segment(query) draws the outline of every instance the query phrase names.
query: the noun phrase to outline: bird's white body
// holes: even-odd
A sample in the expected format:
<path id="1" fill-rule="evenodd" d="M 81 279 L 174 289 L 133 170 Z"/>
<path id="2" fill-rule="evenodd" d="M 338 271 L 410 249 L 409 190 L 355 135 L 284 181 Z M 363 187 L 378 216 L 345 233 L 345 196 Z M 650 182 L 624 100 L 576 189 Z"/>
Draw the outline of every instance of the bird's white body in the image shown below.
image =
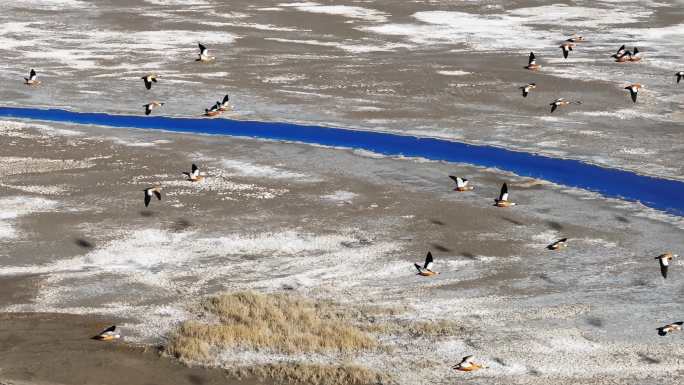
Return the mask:
<path id="1" fill-rule="evenodd" d="M 196 182 L 200 181 L 204 179 L 204 175 L 200 171 L 196 164 L 192 164 L 191 172 L 183 172 L 184 175 L 186 175 L 188 181 Z"/>
<path id="2" fill-rule="evenodd" d="M 540 70 L 542 66 L 536 62 L 536 57 L 533 52 L 531 52 L 528 59 L 528 64 L 525 68 L 529 70 L 535 71 Z"/>
<path id="3" fill-rule="evenodd" d="M 562 50 L 563 55 L 566 60 L 568 56 L 570 51 L 572 51 L 575 46 L 575 44 L 571 42 L 567 42 L 567 41 L 560 45 L 560 47 Z"/>
<path id="4" fill-rule="evenodd" d="M 531 90 L 536 88 L 536 84 L 534 83 L 530 83 L 525 86 L 521 87 L 523 97 L 527 97 L 529 93 Z"/>
<path id="5" fill-rule="evenodd" d="M 434 264 L 433 259 L 431 252 L 428 252 L 424 263 L 423 266 L 419 265 L 418 263 L 414 263 L 414 265 L 418 272 L 418 275 L 425 276 L 431 276 L 439 274 L 439 272 L 434 271 L 433 268 Z"/>
<path id="6" fill-rule="evenodd" d="M 505 182 L 502 186 L 499 197 L 495 199 L 495 206 L 500 207 L 507 207 L 514 206 L 517 204 L 509 201 L 509 197 L 507 184 Z"/>
<path id="7" fill-rule="evenodd" d="M 161 193 L 162 188 L 158 186 L 156 187 L 146 188 L 144 191 L 145 194 L 144 199 L 145 207 L 148 207 L 151 200 L 153 196 L 156 196 L 158 200 L 162 200 Z"/>
<path id="8" fill-rule="evenodd" d="M 145 109 L 145 115 L 150 115 L 152 111 L 156 108 L 163 106 L 166 103 L 154 101 L 144 105 L 143 106 Z"/>
<path id="9" fill-rule="evenodd" d="M 629 85 L 624 88 L 629 91 L 633 102 L 636 103 L 638 94 L 640 89 L 644 86 L 638 83 L 634 83 Z"/>
<path id="10" fill-rule="evenodd" d="M 151 89 L 152 85 L 152 83 L 156 83 L 158 78 L 162 77 L 161 76 L 154 74 L 149 74 L 142 77 L 141 78 L 144 82 L 146 89 Z"/>
<path id="11" fill-rule="evenodd" d="M 103 341 L 110 341 L 121 338 L 121 334 L 117 331 L 117 327 L 114 325 L 109 327 L 97 335 L 93 337 L 93 339 Z"/>
<path id="12" fill-rule="evenodd" d="M 35 70 L 33 69 L 32 68 L 30 72 L 28 78 L 24 78 L 25 82 L 26 85 L 31 86 L 36 86 L 40 84 L 41 83 L 38 79 L 37 81 L 37 74 Z"/>
<path id="13" fill-rule="evenodd" d="M 474 361 L 474 356 L 470 355 L 465 357 L 464 357 L 460 363 L 452 367 L 455 370 L 459 371 L 468 372 L 474 371 L 485 368 L 487 367 Z"/>
<path id="14" fill-rule="evenodd" d="M 205 46 L 200 43 L 198 45 L 200 50 L 197 61 L 203 62 L 207 62 L 215 60 L 215 57 L 209 55 L 209 51 L 208 50 Z"/>

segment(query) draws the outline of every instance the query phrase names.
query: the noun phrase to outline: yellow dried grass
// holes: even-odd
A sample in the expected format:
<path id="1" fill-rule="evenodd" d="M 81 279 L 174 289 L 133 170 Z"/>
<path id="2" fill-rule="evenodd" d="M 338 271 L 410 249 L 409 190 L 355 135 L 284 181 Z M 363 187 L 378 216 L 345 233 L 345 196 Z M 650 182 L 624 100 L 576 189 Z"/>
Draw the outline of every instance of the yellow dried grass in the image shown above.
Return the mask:
<path id="1" fill-rule="evenodd" d="M 211 347 L 224 348 L 245 348 L 257 350 L 263 349 L 286 353 L 325 352 L 338 352 L 345 353 L 371 350 L 378 347 L 377 341 L 370 335 L 348 321 L 338 307 L 331 303 L 317 303 L 283 294 L 268 295 L 249 292 L 239 292 L 210 298 L 204 302 L 203 307 L 206 312 L 218 317 L 219 322 L 210 324 L 193 321 L 184 322 L 170 337 L 166 352 L 185 361 L 204 361 L 208 358 Z"/>
<path id="2" fill-rule="evenodd" d="M 312 364 L 290 363 L 278 363 L 258 366 L 243 367 L 230 371 L 230 373 L 240 379 L 249 378 L 256 378 L 260 380 L 273 380 L 277 383 L 301 384 L 314 385 L 364 385 L 385 384 L 390 383 L 390 379 L 372 370 L 361 366 L 350 364 L 345 364 L 337 366 L 329 365 Z"/>

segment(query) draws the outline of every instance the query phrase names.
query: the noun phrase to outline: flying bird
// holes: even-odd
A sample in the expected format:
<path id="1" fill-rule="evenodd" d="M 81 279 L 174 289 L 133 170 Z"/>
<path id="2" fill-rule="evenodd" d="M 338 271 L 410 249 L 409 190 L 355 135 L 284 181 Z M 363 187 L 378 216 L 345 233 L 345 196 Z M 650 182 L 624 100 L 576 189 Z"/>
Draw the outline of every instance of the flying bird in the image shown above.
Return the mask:
<path id="1" fill-rule="evenodd" d="M 498 198 L 496 199 L 495 200 L 495 206 L 500 207 L 507 207 L 516 205 L 517 204 L 508 200 L 509 195 L 508 190 L 507 183 L 504 183 L 501 188 L 500 194 Z"/>
<path id="2" fill-rule="evenodd" d="M 625 54 L 625 46 L 624 44 L 616 51 L 617 52 L 610 57 L 617 59 L 621 57 Z"/>
<path id="3" fill-rule="evenodd" d="M 161 76 L 154 74 L 149 74 L 142 77 L 141 78 L 144 82 L 146 89 L 150 90 L 153 82 L 156 83 L 158 78 L 161 78 Z"/>
<path id="4" fill-rule="evenodd" d="M 679 84 L 682 79 L 683 77 L 684 79 L 684 71 L 680 71 L 676 73 L 675 74 L 677 83 Z"/>
<path id="5" fill-rule="evenodd" d="M 451 368 L 458 371 L 469 372 L 474 371 L 487 367 L 483 365 L 475 362 L 473 354 L 463 357 L 462 361 L 456 365 Z"/>
<path id="6" fill-rule="evenodd" d="M 675 322 L 664 326 L 657 329 L 660 336 L 665 336 L 669 333 L 682 330 L 682 326 L 684 322 L 679 321 L 681 322 Z"/>
<path id="7" fill-rule="evenodd" d="M 525 68 L 529 70 L 536 71 L 540 69 L 541 67 L 541 65 L 536 63 L 536 58 L 533 52 L 530 52 L 529 58 L 528 60 L 528 64 Z"/>
<path id="8" fill-rule="evenodd" d="M 450 175 L 449 174 L 449 178 L 451 178 L 456 184 L 456 188 L 453 190 L 461 192 L 473 190 L 473 186 L 468 185 L 469 181 L 467 179 Z"/>
<path id="9" fill-rule="evenodd" d="M 563 98 L 559 98 L 549 104 L 551 107 L 551 113 L 555 112 L 558 107 L 563 107 L 572 104 L 581 104 L 581 101 L 576 101 L 572 102 L 567 100 Z"/>
<path id="10" fill-rule="evenodd" d="M 629 90 L 631 95 L 631 98 L 634 103 L 636 103 L 639 90 L 642 88 L 642 85 L 638 83 L 634 83 L 627 86 L 623 89 Z"/>
<path id="11" fill-rule="evenodd" d="M 115 339 L 119 339 L 121 337 L 120 335 L 116 330 L 116 326 L 112 325 L 97 335 L 91 338 L 93 339 L 103 341 L 110 341 Z"/>
<path id="12" fill-rule="evenodd" d="M 583 36 L 574 34 L 573 36 L 567 39 L 566 38 L 566 42 L 573 43 L 578 43 L 586 41 L 584 37 Z"/>
<path id="13" fill-rule="evenodd" d="M 231 107 L 229 103 L 230 99 L 229 95 L 227 94 L 226 94 L 223 99 L 222 101 L 216 103 L 220 105 L 219 110 L 221 111 L 225 111 L 230 109 Z"/>
<path id="14" fill-rule="evenodd" d="M 550 250 L 559 250 L 559 249 L 567 247 L 568 238 L 563 238 L 559 240 L 558 240 L 551 244 L 546 247 Z"/>
<path id="15" fill-rule="evenodd" d="M 622 54 L 616 54 L 616 61 L 621 63 L 624 62 L 636 62 L 641 60 L 640 52 L 639 51 L 637 47 L 634 47 L 633 51 L 623 51 Z"/>
<path id="16" fill-rule="evenodd" d="M 144 199 L 145 207 L 148 207 L 153 195 L 157 197 L 158 201 L 162 199 L 161 192 L 161 187 L 157 186 L 157 187 L 146 188 L 144 191 L 145 197 L 144 195 Z"/>
<path id="17" fill-rule="evenodd" d="M 417 263 L 414 263 L 414 265 L 418 271 L 418 275 L 425 276 L 431 276 L 439 274 L 440 273 L 432 270 L 434 264 L 433 260 L 433 256 L 429 250 L 426 256 L 425 261 L 423 266 L 421 266 Z"/>
<path id="18" fill-rule="evenodd" d="M 199 49 L 200 51 L 198 55 L 198 59 L 196 59 L 196 61 L 205 62 L 211 61 L 215 59 L 215 57 L 211 56 L 209 56 L 208 51 L 208 50 L 203 44 L 199 43 L 198 42 Z"/>
<path id="19" fill-rule="evenodd" d="M 183 174 L 187 176 L 189 182 L 190 181 L 197 182 L 195 181 L 200 181 L 204 179 L 204 176 L 202 176 L 199 169 L 196 164 L 193 163 L 191 168 L 191 172 L 183 172 Z"/>
<path id="20" fill-rule="evenodd" d="M 654 258 L 659 261 L 660 266 L 661 274 L 665 280 L 667 277 L 669 264 L 673 259 L 674 258 L 678 257 L 678 255 L 671 252 L 667 252 L 665 253 L 660 255 Z"/>
<path id="21" fill-rule="evenodd" d="M 163 106 L 166 103 L 154 101 L 144 105 L 143 106 L 145 109 L 145 115 L 150 115 L 153 109 Z"/>
<path id="22" fill-rule="evenodd" d="M 222 112 L 220 109 L 220 103 L 218 102 L 211 107 L 212 108 L 205 109 L 205 116 L 214 116 L 218 115 Z"/>
<path id="23" fill-rule="evenodd" d="M 29 86 L 37 86 L 42 82 L 38 80 L 37 79 L 37 74 L 35 70 L 31 68 L 28 79 L 25 76 L 25 84 Z"/>
<path id="24" fill-rule="evenodd" d="M 522 96 L 526 98 L 531 90 L 536 88 L 536 83 L 530 83 L 525 86 L 520 87 L 520 88 L 522 91 Z"/>
<path id="25" fill-rule="evenodd" d="M 561 50 L 562 49 L 563 56 L 566 60 L 567 59 L 569 52 L 572 51 L 575 45 L 576 44 L 566 41 L 560 45 Z"/>

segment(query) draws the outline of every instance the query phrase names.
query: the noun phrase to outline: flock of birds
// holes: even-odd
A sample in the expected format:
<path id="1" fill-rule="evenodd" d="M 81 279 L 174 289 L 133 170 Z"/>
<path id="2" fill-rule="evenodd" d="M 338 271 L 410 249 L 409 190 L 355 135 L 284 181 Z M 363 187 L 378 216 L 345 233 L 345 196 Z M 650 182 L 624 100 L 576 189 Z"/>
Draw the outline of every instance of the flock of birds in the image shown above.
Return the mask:
<path id="1" fill-rule="evenodd" d="M 630 51 L 625 49 L 623 44 L 612 57 L 619 63 L 637 62 L 641 60 L 641 56 L 637 47 Z M 469 372 L 487 368 L 484 364 L 478 363 L 473 355 L 469 355 L 462 358 L 461 362 L 453 366 L 452 369 L 465 372 Z M 414 263 L 418 275 L 427 277 L 440 274 L 434 268 L 434 257 L 429 250 L 423 264 Z M 667 252 L 654 258 L 659 262 L 662 278 L 667 279 L 669 264 L 679 255 Z M 560 47 L 564 58 L 568 58 L 570 52 L 580 43 L 585 42 L 583 36 L 574 36 L 561 43 Z M 498 207 L 511 207 L 517 204 L 509 200 L 508 186 L 505 182 L 501 188 L 499 197 L 494 200 L 494 205 Z M 449 176 L 456 184 L 455 191 L 463 192 L 472 191 L 473 187 L 465 177 Z M 684 324 L 684 321 L 679 321 L 657 328 L 658 334 L 664 336 L 672 332 L 681 331 Z M 572 101 L 560 98 L 550 102 L 551 114 L 559 108 L 573 104 L 581 104 L 581 101 Z M 623 88 L 630 92 L 631 100 L 636 103 L 639 91 L 643 86 L 638 83 L 632 83 Z M 530 52 L 528 59 L 528 65 L 523 67 L 531 71 L 539 71 L 542 66 L 538 64 L 534 52 Z M 568 238 L 561 238 L 545 247 L 550 250 L 558 250 L 568 247 Z M 527 85 L 520 87 L 523 97 L 527 97 L 529 93 L 537 87 L 536 83 L 528 83 Z M 675 72 L 677 85 L 684 77 L 684 71 Z"/>
<path id="2" fill-rule="evenodd" d="M 621 63 L 638 62 L 642 59 L 639 49 L 635 46 L 632 51 L 626 49 L 624 44 L 611 56 L 616 62 Z M 571 50 L 572 52 L 577 45 L 586 41 L 583 36 L 576 35 L 562 42 L 560 46 L 564 58 L 567 59 Z M 550 103 L 551 109 L 551 113 L 555 112 L 560 107 L 564 107 L 573 104 L 582 104 L 582 101 L 571 101 L 564 98 L 558 98 Z M 643 86 L 639 83 L 631 83 L 623 88 L 629 91 L 632 101 L 636 104 L 639 91 Z M 534 52 L 530 52 L 528 59 L 528 64 L 524 68 L 533 71 L 537 71 L 541 69 L 542 65 L 538 64 Z M 537 87 L 536 83 L 530 83 L 520 87 L 523 97 L 527 97 L 530 92 Z M 684 71 L 680 71 L 675 73 L 676 82 L 679 83 L 684 77 Z"/>
<path id="3" fill-rule="evenodd" d="M 631 51 L 626 49 L 624 43 L 612 56 L 618 63 L 637 62 L 641 60 L 640 52 L 636 46 Z M 225 95 L 222 101 L 218 101 L 210 107 L 205 109 L 204 116 L 213 117 L 231 109 L 229 102 L 229 95 Z M 579 36 L 575 35 L 561 43 L 560 47 L 564 58 L 567 59 L 570 53 L 577 45 L 586 41 L 583 36 Z M 215 60 L 215 56 L 210 56 L 207 47 L 199 42 L 198 44 L 199 52 L 196 61 L 201 62 L 210 62 Z M 558 108 L 574 104 L 582 104 L 582 101 L 570 101 L 563 98 L 558 98 L 550 103 L 551 109 L 551 113 L 555 112 Z M 644 87 L 639 83 L 632 83 L 623 88 L 629 91 L 632 101 L 636 103 L 639 90 Z M 530 52 L 528 59 L 528 64 L 524 68 L 533 71 L 537 71 L 541 69 L 542 65 L 538 63 L 534 52 Z M 153 83 L 156 83 L 161 76 L 156 74 L 147 74 L 141 77 L 147 90 L 151 90 Z M 28 79 L 25 76 L 25 84 L 31 86 L 37 86 L 41 84 L 41 80 L 37 80 L 37 74 L 35 70 L 31 68 Z M 143 105 L 144 109 L 145 115 L 150 115 L 154 109 L 164 106 L 165 102 L 153 101 Z M 536 83 L 530 83 L 520 87 L 523 97 L 527 97 L 531 91 L 537 87 Z M 675 72 L 676 82 L 679 83 L 684 77 L 684 71 Z"/>
<path id="4" fill-rule="evenodd" d="M 641 55 L 637 47 L 630 51 L 625 49 L 623 44 L 612 57 L 619 63 L 637 62 L 641 60 Z M 451 368 L 458 371 L 469 372 L 487 368 L 484 364 L 476 362 L 473 355 L 468 355 Z M 429 250 L 422 265 L 414 263 L 419 275 L 427 277 L 440 274 L 434 270 L 434 257 Z M 211 117 L 216 116 L 230 109 L 229 100 L 229 95 L 225 95 L 223 99 L 205 110 L 204 115 Z M 509 199 L 508 186 L 505 182 L 501 188 L 498 198 L 494 199 L 494 206 L 503 208 L 517 205 Z M 560 47 L 564 58 L 568 58 L 570 52 L 580 43 L 585 42 L 583 36 L 574 36 L 561 43 Z M 679 255 L 667 252 L 656 257 L 659 263 L 662 277 L 666 279 L 670 262 Z M 155 186 L 144 189 L 144 206 L 148 207 L 152 199 L 162 200 L 162 186 Z M 110 341 L 122 337 L 114 324 L 92 338 L 103 341 Z M 456 184 L 455 191 L 466 192 L 474 189 L 467 179 L 461 177 L 449 176 Z M 189 182 L 200 182 L 205 178 L 196 164 L 192 164 L 191 172 L 183 172 Z M 675 331 L 681 331 L 684 322 L 675 322 L 670 324 L 657 328 L 658 334 L 663 336 Z M 550 103 L 552 114 L 559 108 L 573 104 L 581 104 L 581 101 L 570 101 L 563 98 L 559 98 Z M 209 62 L 216 59 L 208 54 L 208 49 L 203 44 L 198 43 L 200 52 L 196 61 L 201 62 Z M 148 74 L 141 77 L 147 90 L 151 89 L 161 76 L 156 74 Z M 638 83 L 633 83 L 624 88 L 630 92 L 632 101 L 636 103 L 639 90 L 644 86 Z M 533 71 L 538 71 L 543 67 L 538 64 L 534 53 L 530 52 L 526 69 Z M 546 247 L 550 250 L 559 250 L 568 246 L 568 238 L 561 238 Z M 37 86 L 41 84 L 34 69 L 30 69 L 29 78 L 24 78 L 27 86 Z M 154 109 L 161 107 L 166 103 L 155 101 L 143 105 L 145 115 L 150 115 Z M 530 83 L 521 87 L 523 97 L 527 97 L 530 92 L 536 88 L 536 83 Z M 675 74 L 677 84 L 684 78 L 684 71 L 680 71 Z"/>
<path id="5" fill-rule="evenodd" d="M 229 103 L 230 99 L 229 95 L 226 94 L 222 100 L 217 102 L 210 107 L 205 109 L 204 116 L 213 117 L 231 109 L 232 108 Z M 209 55 L 208 50 L 203 44 L 198 43 L 199 49 L 198 57 L 195 61 L 202 62 L 209 62 L 215 60 L 215 57 Z M 153 83 L 156 83 L 161 76 L 156 74 L 148 74 L 141 77 L 147 90 L 151 89 Z M 142 106 L 145 108 L 145 115 L 150 115 L 153 109 L 163 106 L 166 103 L 155 101 L 153 101 Z"/>
<path id="6" fill-rule="evenodd" d="M 226 94 L 221 101 L 218 101 L 210 107 L 205 109 L 204 116 L 213 117 L 219 115 L 225 111 L 229 111 L 232 107 L 229 103 L 230 99 L 229 95 Z M 200 52 L 198 54 L 197 62 L 210 62 L 216 59 L 215 57 L 209 55 L 208 50 L 203 44 L 199 43 L 198 44 Z M 151 90 L 154 83 L 157 83 L 161 76 L 157 74 L 151 73 L 141 77 L 147 90 Z M 34 68 L 29 71 L 29 76 L 24 78 L 26 86 L 39 86 L 42 82 L 37 79 L 37 74 Z M 145 115 L 150 115 L 154 109 L 162 107 L 165 103 L 157 101 L 152 101 L 143 105 Z"/>
<path id="7" fill-rule="evenodd" d="M 434 258 L 430 250 L 428 251 L 423 264 L 413 263 L 418 272 L 417 275 L 428 277 L 438 275 L 438 271 L 434 270 Z M 484 364 L 476 362 L 473 355 L 469 355 L 463 358 L 461 362 L 451 368 L 455 370 L 465 372 L 478 371 L 476 370 L 487 368 Z M 660 271 L 663 278 L 667 279 L 670 262 L 679 255 L 670 252 L 665 253 L 655 257 L 660 266 Z M 511 207 L 517 204 L 509 200 L 509 195 L 507 183 L 503 183 L 498 198 L 494 199 L 494 206 L 499 207 Z M 460 177 L 450 175 L 448 176 L 457 184 L 453 191 L 462 192 L 472 191 L 474 188 L 467 179 Z M 665 336 L 669 333 L 682 330 L 682 325 L 684 325 L 684 321 L 676 322 L 657 328 L 659 336 Z M 568 238 L 561 238 L 546 246 L 547 249 L 556 251 L 568 247 Z"/>

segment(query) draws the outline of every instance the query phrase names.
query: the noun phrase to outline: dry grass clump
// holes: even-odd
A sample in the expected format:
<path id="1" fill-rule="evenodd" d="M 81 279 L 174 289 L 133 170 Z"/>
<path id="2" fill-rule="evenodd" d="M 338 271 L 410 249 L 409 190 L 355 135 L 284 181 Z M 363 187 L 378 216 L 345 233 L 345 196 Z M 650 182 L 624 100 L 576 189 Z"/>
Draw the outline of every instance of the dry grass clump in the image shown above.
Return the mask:
<path id="1" fill-rule="evenodd" d="M 231 373 L 238 378 L 255 378 L 263 380 L 270 379 L 278 383 L 317 385 L 364 385 L 385 384 L 390 382 L 389 378 L 367 368 L 361 366 L 350 364 L 344 364 L 340 366 L 313 364 L 289 363 L 277 363 L 267 365 L 243 367 L 231 371 Z"/>
<path id="2" fill-rule="evenodd" d="M 220 322 L 211 324 L 194 321 L 184 322 L 170 337 L 165 351 L 185 361 L 203 361 L 209 358 L 212 347 L 223 348 L 244 348 L 258 350 L 267 350 L 286 353 L 321 352 L 354 352 L 371 350 L 378 346 L 377 340 L 349 322 L 341 307 L 328 302 L 317 303 L 283 294 L 261 294 L 250 292 L 241 292 L 212 297 L 205 301 L 203 305 L 205 311 L 217 317 Z"/>
<path id="3" fill-rule="evenodd" d="M 190 321 L 182 323 L 179 328 L 172 333 L 165 348 L 165 352 L 184 361 L 190 361 L 201 362 L 211 359 L 210 351 L 211 347 L 208 341 L 205 341 L 197 336 L 202 335 L 198 330 L 206 329 L 208 325 L 203 324 L 193 321 Z"/>
<path id="4" fill-rule="evenodd" d="M 416 336 L 437 337 L 448 336 L 452 336 L 464 331 L 464 328 L 452 321 L 446 320 L 440 320 L 438 321 L 426 321 L 410 323 L 408 327 L 408 331 L 411 335 Z"/>
<path id="5" fill-rule="evenodd" d="M 371 333 L 375 333 L 393 335 L 408 335 L 412 337 L 425 337 L 430 338 L 452 336 L 457 335 L 465 329 L 453 321 L 446 320 L 413 322 L 409 321 L 401 321 L 391 320 L 371 324 L 364 327 L 365 330 Z"/>

